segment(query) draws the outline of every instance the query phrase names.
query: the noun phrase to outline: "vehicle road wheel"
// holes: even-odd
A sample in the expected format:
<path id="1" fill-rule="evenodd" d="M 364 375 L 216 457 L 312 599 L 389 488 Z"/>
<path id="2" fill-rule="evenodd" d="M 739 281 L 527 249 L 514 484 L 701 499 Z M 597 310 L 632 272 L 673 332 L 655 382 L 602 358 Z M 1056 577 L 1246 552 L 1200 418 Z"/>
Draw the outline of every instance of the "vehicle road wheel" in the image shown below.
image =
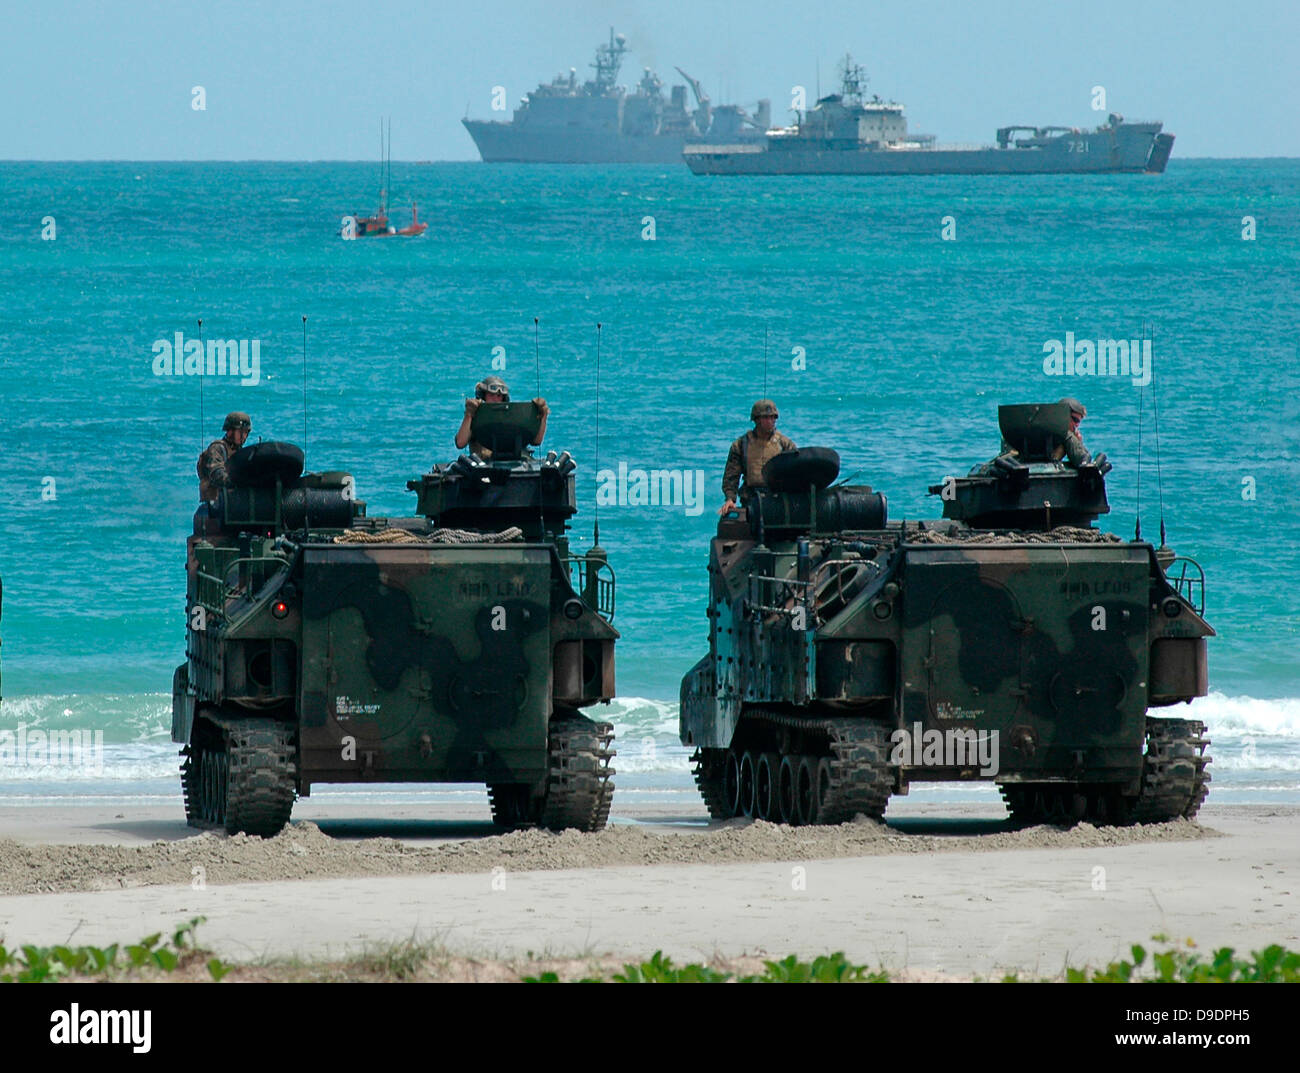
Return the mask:
<path id="1" fill-rule="evenodd" d="M 781 757 L 777 780 L 777 798 L 780 821 L 787 824 L 799 824 L 799 818 L 796 795 L 798 776 L 798 758 L 787 754 Z"/>
<path id="2" fill-rule="evenodd" d="M 746 750 L 743 755 L 740 762 L 739 795 L 739 805 L 738 814 L 750 818 L 754 816 L 756 793 L 756 763 L 752 751 Z"/>
<path id="3" fill-rule="evenodd" d="M 740 780 L 739 757 L 734 751 L 728 751 L 725 763 L 723 801 L 727 819 L 739 815 L 740 807 Z"/>
<path id="4" fill-rule="evenodd" d="M 817 761 L 815 791 L 818 818 L 817 822 L 822 823 L 827 822 L 828 807 L 831 798 L 832 786 L 831 762 L 829 758 L 823 757 Z"/>
<path id="5" fill-rule="evenodd" d="M 758 758 L 756 769 L 756 792 L 755 817 L 770 822 L 779 822 L 779 807 L 777 797 L 777 787 L 781 758 L 779 754 L 774 752 L 764 752 Z"/>
<path id="6" fill-rule="evenodd" d="M 798 761 L 796 788 L 796 799 L 798 820 L 800 824 L 807 825 L 817 824 L 819 817 L 819 802 L 817 794 L 817 758 L 802 755 Z"/>

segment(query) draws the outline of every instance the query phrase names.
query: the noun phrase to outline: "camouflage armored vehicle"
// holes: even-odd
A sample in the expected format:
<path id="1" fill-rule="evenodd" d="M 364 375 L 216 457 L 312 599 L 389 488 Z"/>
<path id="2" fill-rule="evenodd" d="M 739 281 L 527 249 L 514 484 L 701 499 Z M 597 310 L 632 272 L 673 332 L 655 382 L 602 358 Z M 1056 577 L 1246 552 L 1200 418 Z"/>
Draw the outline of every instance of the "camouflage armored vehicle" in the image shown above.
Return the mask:
<path id="1" fill-rule="evenodd" d="M 189 823 L 263 835 L 277 833 L 288 819 L 294 800 L 319 783 L 479 782 L 487 784 L 497 825 L 600 830 L 611 806 L 612 726 L 585 718 L 579 711 L 614 694 L 614 577 L 600 547 L 572 557 L 565 528 L 575 511 L 574 463 L 568 454 L 528 457 L 540 418 L 532 403 L 483 404 L 474 419 L 473 436 L 492 452 L 490 462 L 464 455 L 407 484 L 418 496 L 416 518 L 368 518 L 348 473 L 302 474 L 303 453 L 289 444 L 257 444 L 231 456 L 231 478 L 203 531 L 190 539 L 187 660 L 174 674 L 172 739 L 183 744 L 182 784 Z"/>
<path id="2" fill-rule="evenodd" d="M 992 462 L 929 489 L 943 501 L 943 520 L 890 522 L 885 497 L 865 486 L 832 485 L 839 457 L 820 447 L 787 453 L 768 462 L 766 488 L 751 495 L 743 511 L 721 521 L 709 554 L 709 653 L 683 678 L 680 739 L 695 748 L 696 781 L 712 817 L 750 816 L 788 823 L 839 823 L 861 813 L 880 819 L 892 794 L 905 794 L 911 781 L 996 780 L 1014 819 L 1028 821 L 1155 822 L 1195 816 L 1210 783 L 1204 724 L 1165 716 L 1161 709 L 1207 692 L 1206 638 L 1214 633 L 1203 617 L 1204 582 L 1199 566 L 1140 540 L 1126 541 L 1092 527 L 1107 510 L 1104 456 L 1061 462 L 1070 423 L 1067 405 L 1000 407 L 1004 452 Z"/>

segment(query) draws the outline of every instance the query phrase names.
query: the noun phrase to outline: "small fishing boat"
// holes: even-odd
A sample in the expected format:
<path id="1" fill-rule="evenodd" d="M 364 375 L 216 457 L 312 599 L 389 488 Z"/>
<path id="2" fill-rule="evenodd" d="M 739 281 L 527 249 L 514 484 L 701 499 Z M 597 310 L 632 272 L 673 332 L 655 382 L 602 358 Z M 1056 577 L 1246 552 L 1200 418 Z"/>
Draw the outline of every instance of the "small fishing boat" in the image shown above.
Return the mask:
<path id="1" fill-rule="evenodd" d="M 407 227 L 397 228 L 390 222 L 388 211 L 388 194 L 391 177 L 391 124 L 386 139 L 383 125 L 381 121 L 381 182 L 380 205 L 374 214 L 369 216 L 354 215 L 346 219 L 341 234 L 346 238 L 381 237 L 412 237 L 424 234 L 428 227 L 428 223 L 418 220 L 418 206 L 412 202 L 412 221 Z M 353 225 L 349 234 L 348 220 Z"/>

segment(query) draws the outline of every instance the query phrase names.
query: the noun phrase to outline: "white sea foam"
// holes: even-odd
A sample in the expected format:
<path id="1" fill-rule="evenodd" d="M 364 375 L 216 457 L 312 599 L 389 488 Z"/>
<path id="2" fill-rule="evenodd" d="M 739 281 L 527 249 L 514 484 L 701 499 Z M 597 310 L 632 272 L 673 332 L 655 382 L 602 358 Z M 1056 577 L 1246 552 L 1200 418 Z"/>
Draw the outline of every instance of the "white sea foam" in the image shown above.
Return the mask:
<path id="1" fill-rule="evenodd" d="M 1247 696 L 1229 696 L 1213 691 L 1206 697 L 1198 698 L 1188 705 L 1154 710 L 1154 714 L 1200 719 L 1206 723 L 1210 734 L 1300 739 L 1300 698 L 1290 697 L 1274 699 L 1264 699 Z"/>
<path id="2" fill-rule="evenodd" d="M 104 761 L 102 770 L 52 765 L 4 765 L 0 779 L 17 791 L 40 784 L 42 790 L 62 785 L 73 795 L 83 793 L 92 782 L 123 786 L 140 782 L 142 793 L 157 792 L 143 785 L 163 780 L 178 780 L 178 747 L 170 741 L 170 697 L 165 694 L 51 694 L 6 697 L 0 716 L 0 729 L 103 729 Z M 1265 789 L 1300 793 L 1300 697 L 1262 698 L 1214 693 L 1191 704 L 1152 710 L 1158 716 L 1201 719 L 1207 724 L 1215 773 L 1239 786 L 1246 783 Z M 690 777 L 690 748 L 680 745 L 677 702 L 627 695 L 583 710 L 589 717 L 614 723 L 620 785 L 629 789 L 678 783 Z"/>

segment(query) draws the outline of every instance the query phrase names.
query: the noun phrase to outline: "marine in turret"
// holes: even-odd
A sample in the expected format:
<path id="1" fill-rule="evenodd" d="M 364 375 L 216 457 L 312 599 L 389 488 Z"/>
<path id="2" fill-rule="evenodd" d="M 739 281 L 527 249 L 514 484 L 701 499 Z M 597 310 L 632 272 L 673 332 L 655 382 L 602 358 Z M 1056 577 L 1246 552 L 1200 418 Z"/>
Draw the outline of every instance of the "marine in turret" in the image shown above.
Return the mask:
<path id="1" fill-rule="evenodd" d="M 734 441 L 730 448 L 723 476 L 722 487 L 725 503 L 718 513 L 723 516 L 734 509 L 740 497 L 742 477 L 744 482 L 743 489 L 746 493 L 765 486 L 764 467 L 771 458 L 784 452 L 797 449 L 794 441 L 774 429 L 780 413 L 772 399 L 760 399 L 753 404 L 750 417 L 755 427 Z"/>
<path id="2" fill-rule="evenodd" d="M 464 416 L 455 437 L 455 444 L 458 449 L 469 448 L 471 454 L 484 459 L 491 458 L 491 450 L 474 439 L 472 429 L 474 417 L 482 403 L 509 403 L 509 388 L 501 377 L 490 375 L 475 385 L 475 397 L 465 399 Z M 540 396 L 531 400 L 539 413 L 540 420 L 536 434 L 530 441 L 531 446 L 539 446 L 545 437 L 549 408 L 545 398 Z"/>

